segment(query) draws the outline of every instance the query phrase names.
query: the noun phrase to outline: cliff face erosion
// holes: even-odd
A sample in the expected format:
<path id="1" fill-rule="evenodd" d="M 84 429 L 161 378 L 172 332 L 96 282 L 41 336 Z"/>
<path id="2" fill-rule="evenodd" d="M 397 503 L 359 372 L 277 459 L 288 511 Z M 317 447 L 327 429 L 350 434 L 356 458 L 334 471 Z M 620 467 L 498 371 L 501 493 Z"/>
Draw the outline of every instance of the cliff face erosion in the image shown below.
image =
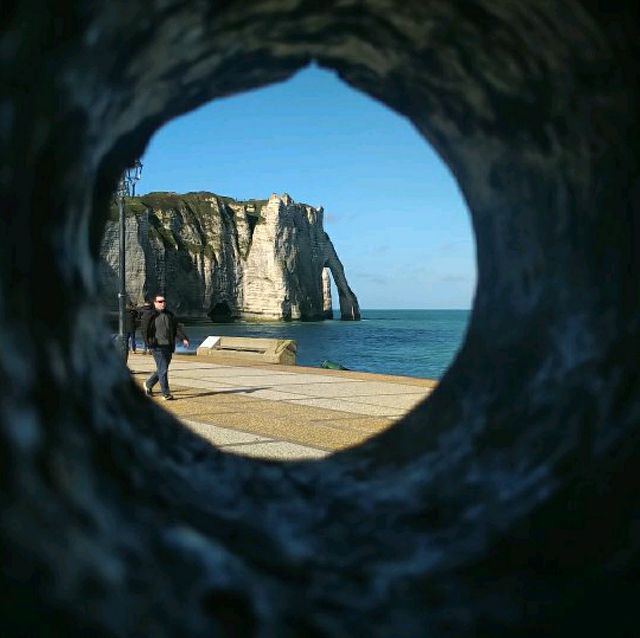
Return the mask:
<path id="1" fill-rule="evenodd" d="M 341 319 L 356 320 L 361 318 L 357 298 L 348 285 L 342 264 L 323 226 L 323 209 L 297 203 L 288 195 L 273 195 L 267 200 L 238 201 L 206 192 L 182 194 L 154 193 L 126 200 L 126 284 L 129 300 L 139 305 L 146 296 L 162 291 L 168 296 L 172 308 L 182 316 L 208 317 L 214 320 L 246 319 L 261 320 L 314 320 L 332 317 L 329 271 L 338 289 Z M 107 224 L 101 247 L 101 281 L 108 306 L 116 307 L 118 284 L 118 232 L 117 214 L 114 207 L 112 218 Z"/>

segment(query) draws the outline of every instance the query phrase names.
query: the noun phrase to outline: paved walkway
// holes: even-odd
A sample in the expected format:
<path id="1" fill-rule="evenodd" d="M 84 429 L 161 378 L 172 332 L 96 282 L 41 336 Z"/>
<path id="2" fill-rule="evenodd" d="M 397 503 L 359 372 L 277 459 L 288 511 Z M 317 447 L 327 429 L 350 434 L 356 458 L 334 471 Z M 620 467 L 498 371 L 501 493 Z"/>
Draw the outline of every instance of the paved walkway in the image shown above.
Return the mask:
<path id="1" fill-rule="evenodd" d="M 175 355 L 170 368 L 170 380 L 174 401 L 162 402 L 156 385 L 154 399 L 196 432 L 227 451 L 250 456 L 278 459 L 320 458 L 340 449 L 356 445 L 390 426 L 430 393 L 435 385 L 434 381 L 403 377 L 290 366 L 248 364 L 229 361 L 211 363 L 204 357 Z M 141 384 L 154 368 L 152 356 L 138 354 L 129 356 L 129 367 L 135 380 Z"/>

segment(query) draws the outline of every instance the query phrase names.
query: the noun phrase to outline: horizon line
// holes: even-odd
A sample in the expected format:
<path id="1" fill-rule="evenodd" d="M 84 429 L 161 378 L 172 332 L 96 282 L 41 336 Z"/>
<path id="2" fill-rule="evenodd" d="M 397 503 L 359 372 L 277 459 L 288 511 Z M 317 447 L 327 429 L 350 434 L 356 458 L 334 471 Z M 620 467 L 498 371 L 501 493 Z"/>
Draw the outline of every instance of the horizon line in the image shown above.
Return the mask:
<path id="1" fill-rule="evenodd" d="M 469 311 L 473 308 L 451 307 L 438 307 L 420 308 L 390 307 L 385 308 L 375 307 L 377 308 L 372 307 L 368 308 L 360 308 L 361 312 L 365 311 L 376 310 L 464 310 Z M 336 308 L 332 308 L 332 310 L 340 312 L 340 307 Z"/>

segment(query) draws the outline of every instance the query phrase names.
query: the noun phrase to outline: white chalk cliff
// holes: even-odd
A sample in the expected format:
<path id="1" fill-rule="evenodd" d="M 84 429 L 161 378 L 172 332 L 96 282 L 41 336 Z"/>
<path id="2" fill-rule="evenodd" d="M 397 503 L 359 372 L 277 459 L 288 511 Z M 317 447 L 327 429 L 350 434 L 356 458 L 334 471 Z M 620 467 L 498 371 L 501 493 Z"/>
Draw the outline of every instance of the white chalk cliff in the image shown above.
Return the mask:
<path id="1" fill-rule="evenodd" d="M 323 209 L 297 203 L 288 195 L 273 195 L 267 200 L 238 201 L 204 192 L 183 195 L 172 193 L 152 193 L 128 200 L 126 210 L 126 284 L 129 300 L 138 305 L 146 296 L 161 292 L 168 296 L 170 307 L 182 316 L 209 317 L 215 320 L 240 319 L 269 320 L 314 320 L 332 317 L 329 271 L 338 290 L 341 319 L 358 320 L 360 316 L 357 298 L 348 285 L 342 264 L 323 226 Z M 104 295 L 109 307 L 117 306 L 118 244 L 118 224 L 113 211 L 106 226 L 101 248 L 101 277 Z"/>

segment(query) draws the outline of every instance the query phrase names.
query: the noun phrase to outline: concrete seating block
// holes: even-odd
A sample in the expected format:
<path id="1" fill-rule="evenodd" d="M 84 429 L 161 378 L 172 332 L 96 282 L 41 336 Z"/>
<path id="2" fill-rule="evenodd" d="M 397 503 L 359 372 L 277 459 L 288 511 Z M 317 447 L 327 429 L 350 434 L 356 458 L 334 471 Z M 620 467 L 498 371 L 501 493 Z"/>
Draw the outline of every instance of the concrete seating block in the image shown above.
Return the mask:
<path id="1" fill-rule="evenodd" d="M 208 336 L 197 350 L 197 356 L 204 356 L 211 359 L 237 359 L 244 362 L 249 361 L 288 365 L 295 365 L 295 359 L 297 347 L 295 340 L 289 340 L 265 338 L 233 337 L 224 337 Z"/>

